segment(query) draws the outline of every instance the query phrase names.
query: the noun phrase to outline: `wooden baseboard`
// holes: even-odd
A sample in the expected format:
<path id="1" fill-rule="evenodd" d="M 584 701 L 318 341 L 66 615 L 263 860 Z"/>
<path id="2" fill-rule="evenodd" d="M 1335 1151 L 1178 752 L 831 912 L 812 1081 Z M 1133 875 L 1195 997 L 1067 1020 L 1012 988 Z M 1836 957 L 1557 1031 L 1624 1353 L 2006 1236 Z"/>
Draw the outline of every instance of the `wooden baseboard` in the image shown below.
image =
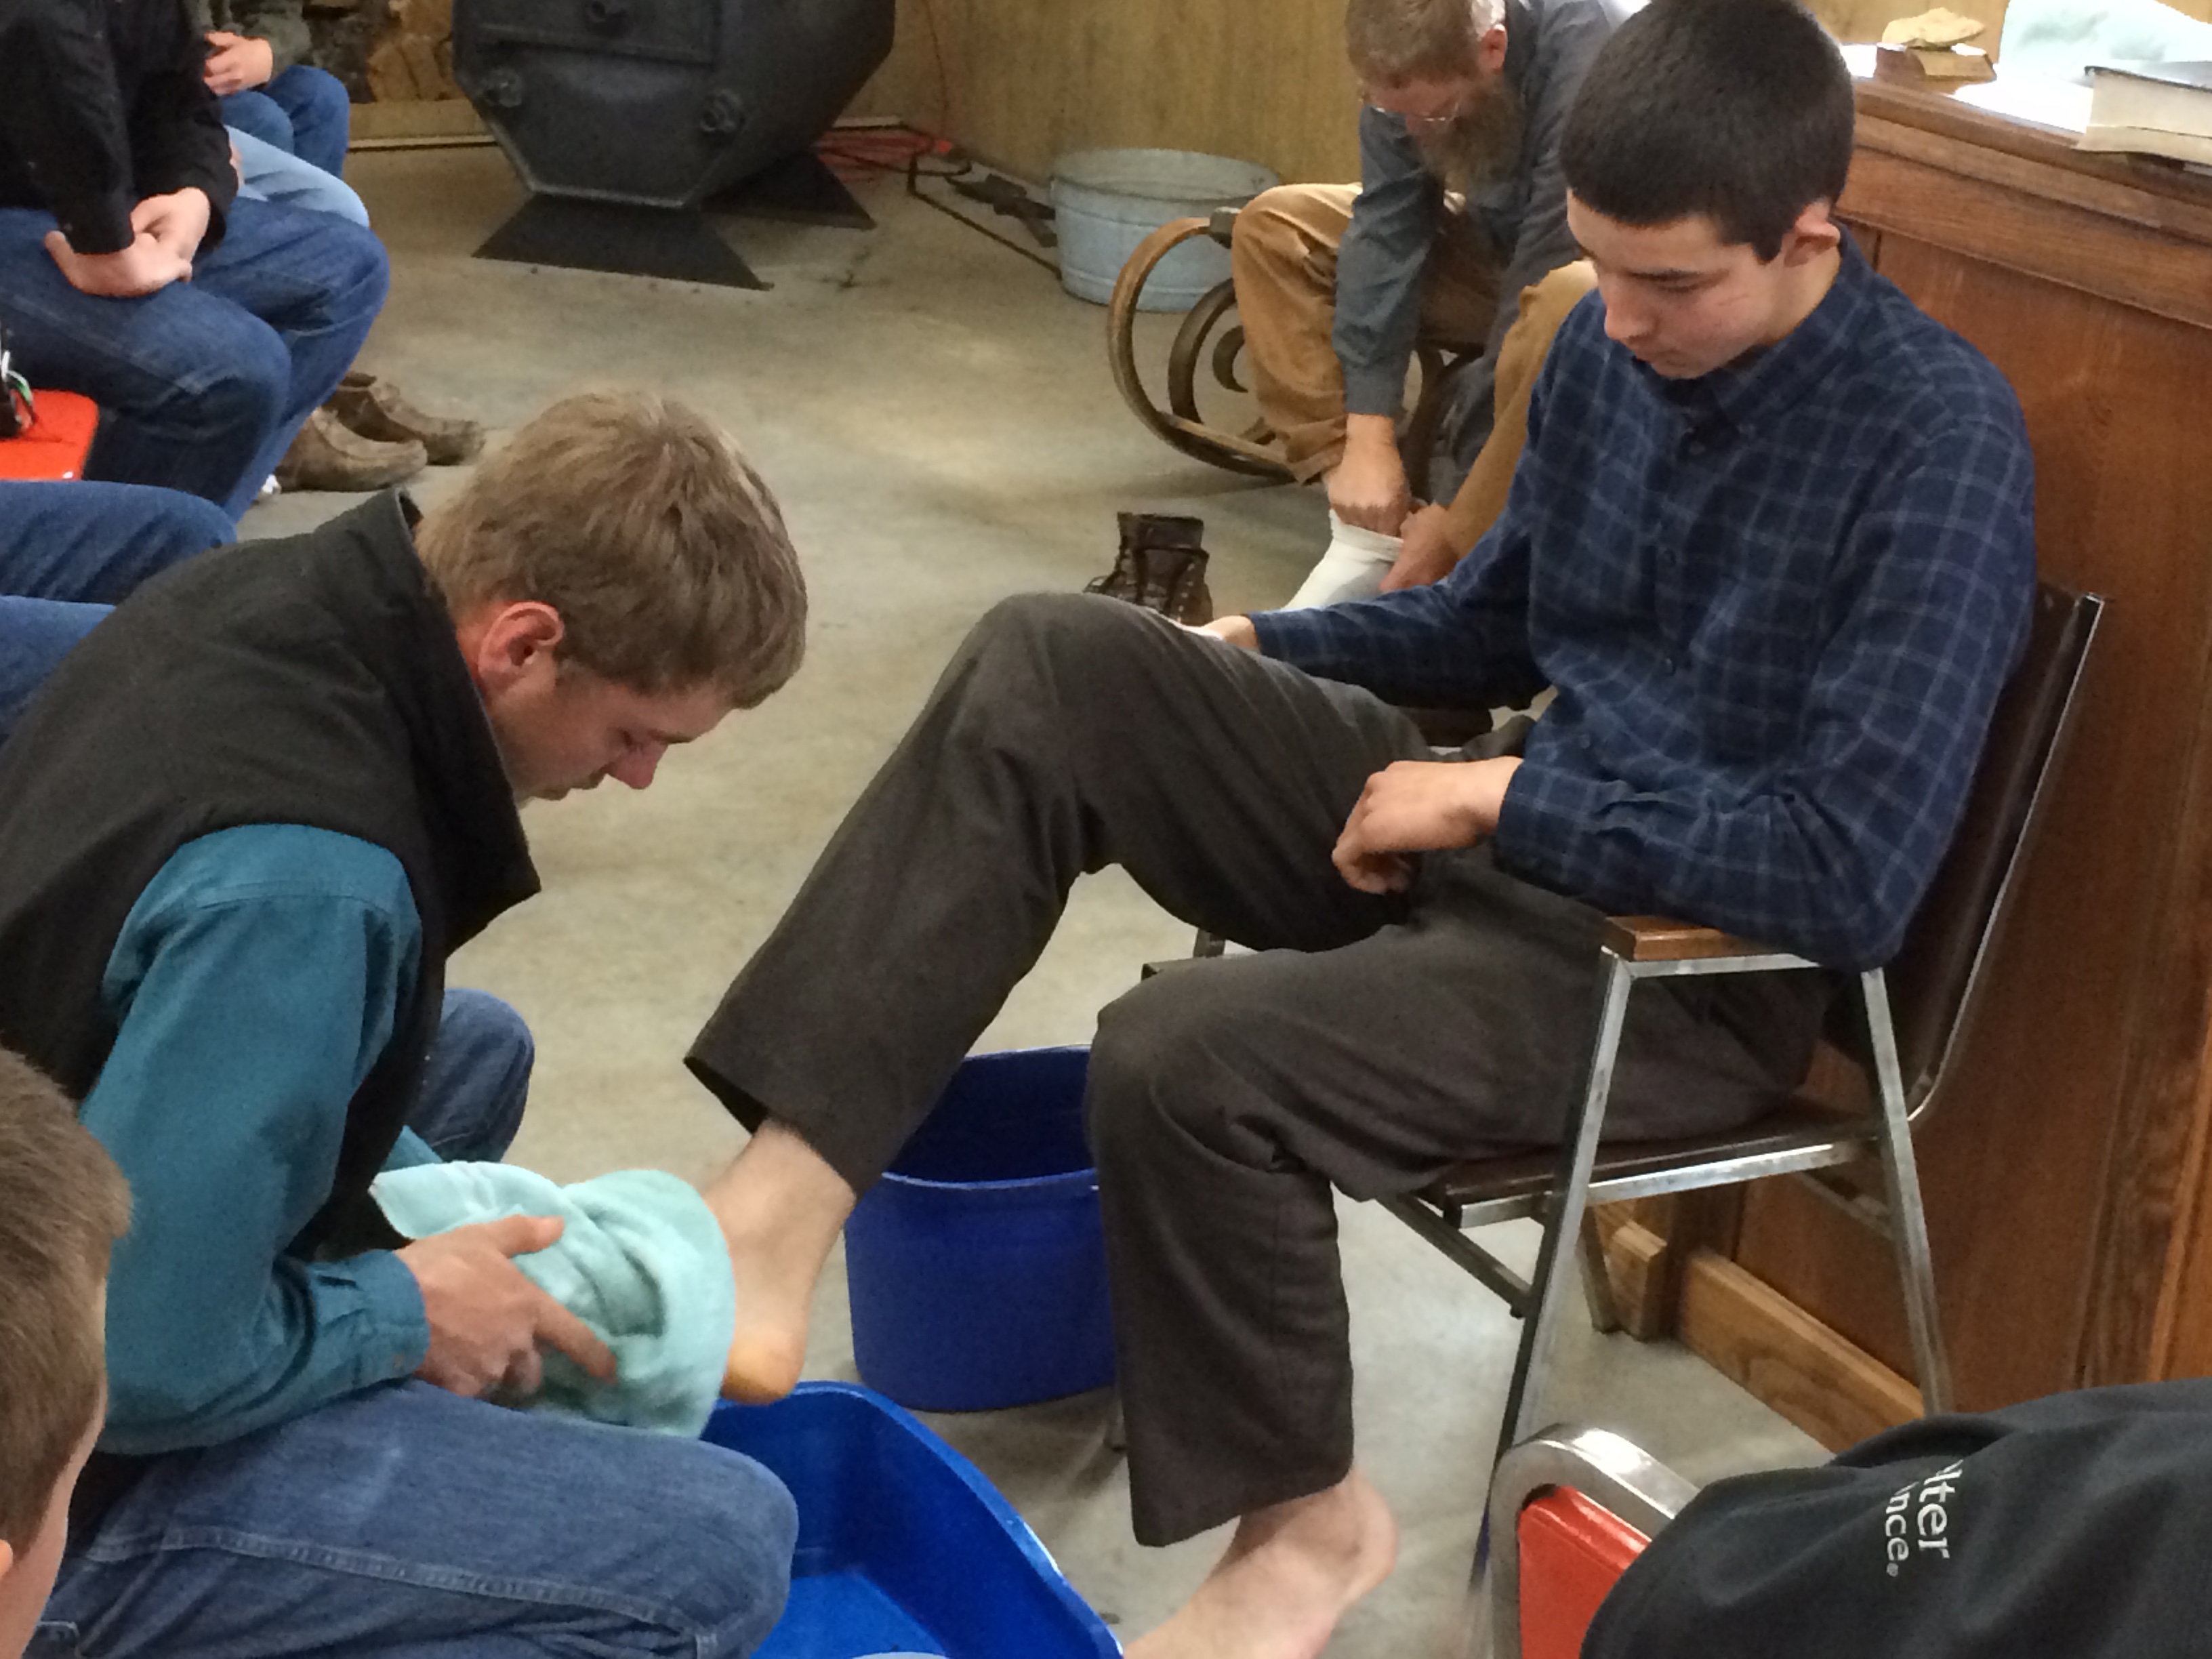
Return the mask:
<path id="1" fill-rule="evenodd" d="M 352 105 L 349 149 L 371 149 L 490 143 L 490 134 L 467 100 L 453 98 L 433 100 L 385 100 Z"/>
<path id="2" fill-rule="evenodd" d="M 1710 1250 L 1698 1250 L 1685 1267 L 1676 1332 L 1683 1344 L 1831 1450 L 1839 1450 L 1922 1413 L 1921 1396 L 1916 1386 L 1802 1310 L 1741 1267 Z"/>

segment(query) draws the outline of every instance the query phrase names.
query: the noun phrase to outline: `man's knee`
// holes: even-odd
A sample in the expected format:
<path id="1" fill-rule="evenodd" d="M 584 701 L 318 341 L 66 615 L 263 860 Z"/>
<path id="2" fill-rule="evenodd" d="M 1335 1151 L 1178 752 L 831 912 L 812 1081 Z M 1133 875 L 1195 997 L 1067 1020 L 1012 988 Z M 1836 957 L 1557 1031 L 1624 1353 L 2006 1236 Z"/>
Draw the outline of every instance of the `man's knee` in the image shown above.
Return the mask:
<path id="1" fill-rule="evenodd" d="M 1034 593 L 1012 596 L 997 603 L 973 626 L 961 655 L 990 672 L 993 680 L 1011 674 L 1046 684 L 1086 685 L 1104 675 L 1109 680 L 1164 623 L 1141 608 L 1097 594 Z"/>
<path id="2" fill-rule="evenodd" d="M 372 318 L 381 309 L 389 289 L 389 258 L 380 239 L 367 226 L 365 208 L 360 220 L 328 213 L 318 216 L 320 227 L 329 238 L 327 260 L 334 276 L 331 285 L 334 313 L 343 318 Z"/>
<path id="3" fill-rule="evenodd" d="M 343 123 L 349 122 L 350 100 L 345 86 L 337 76 L 310 64 L 295 64 L 282 72 L 283 89 L 285 98 L 303 112 L 322 120 Z"/>
<path id="4" fill-rule="evenodd" d="M 722 1448 L 697 1442 L 669 1441 L 656 1445 L 656 1467 L 640 1467 L 640 1478 L 649 1481 L 656 1523 L 679 1556 L 671 1562 L 681 1579 L 676 1597 L 701 1624 L 715 1632 L 715 1651 L 749 1652 L 764 1640 L 781 1616 L 788 1589 L 799 1525 L 794 1500 L 781 1481 L 760 1464 Z"/>
<path id="5" fill-rule="evenodd" d="M 1594 267 L 1588 260 L 1573 262 L 1552 271 L 1522 292 L 1515 327 L 1536 333 L 1547 343 L 1575 307 L 1597 285 Z"/>
<path id="6" fill-rule="evenodd" d="M 1286 286 L 1315 288 L 1314 255 L 1325 252 L 1333 264 L 1334 241 L 1316 234 L 1313 222 L 1316 204 L 1315 186 L 1279 185 L 1261 193 L 1238 211 L 1233 222 L 1231 249 L 1232 273 L 1241 296 L 1249 291 L 1249 284 L 1257 282 L 1273 290 Z"/>
<path id="7" fill-rule="evenodd" d="M 235 527 L 228 514 L 215 504 L 177 489 L 149 489 L 150 516 L 146 528 L 148 538 L 160 550 L 161 567 L 235 540 Z"/>
<path id="8" fill-rule="evenodd" d="M 1087 1125 L 1099 1169 L 1135 1168 L 1191 1139 L 1226 1152 L 1221 1070 L 1233 1062 L 1243 1024 L 1235 998 L 1220 995 L 1212 964 L 1195 963 L 1169 969 L 1139 983 L 1101 1010 L 1090 1058 L 1086 1091 Z"/>
<path id="9" fill-rule="evenodd" d="M 503 1000 L 478 991 L 451 988 L 445 994 L 439 1030 L 432 1048 L 422 1090 L 422 1106 L 412 1126 L 443 1158 L 496 1161 L 513 1141 L 524 1115 L 534 1059 L 534 1040 L 520 1015 Z"/>
<path id="10" fill-rule="evenodd" d="M 288 404 L 291 386 L 291 362 L 283 342 L 275 331 L 241 313 L 238 320 L 246 325 L 226 331 L 211 345 L 206 374 L 197 384 L 181 380 L 173 385 L 173 399 L 191 410 L 191 419 L 217 431 L 263 433 L 273 428 Z"/>

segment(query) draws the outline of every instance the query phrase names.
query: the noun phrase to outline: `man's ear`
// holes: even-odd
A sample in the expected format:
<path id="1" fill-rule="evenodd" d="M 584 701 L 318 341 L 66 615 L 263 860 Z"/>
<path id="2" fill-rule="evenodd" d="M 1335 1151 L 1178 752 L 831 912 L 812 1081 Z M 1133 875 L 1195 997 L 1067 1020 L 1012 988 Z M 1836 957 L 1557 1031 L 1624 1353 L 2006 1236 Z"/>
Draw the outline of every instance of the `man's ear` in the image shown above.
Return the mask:
<path id="1" fill-rule="evenodd" d="M 4 1579 L 15 1564 L 15 1555 L 11 1546 L 5 1540 L 0 1540 L 0 1579 Z"/>
<path id="2" fill-rule="evenodd" d="M 1802 210 L 1784 236 L 1781 255 L 1785 263 L 1799 266 L 1826 255 L 1840 246 L 1843 231 L 1833 217 L 1832 205 L 1826 198 L 1815 201 Z"/>
<path id="3" fill-rule="evenodd" d="M 522 682 L 553 672 L 555 650 L 565 636 L 565 624 L 554 607 L 538 601 L 488 602 L 456 624 L 456 638 L 480 693 L 490 697 Z"/>
<path id="4" fill-rule="evenodd" d="M 1504 22 L 1500 21 L 1485 31 L 1476 42 L 1476 58 L 1479 67 L 1486 75 L 1493 75 L 1501 71 L 1505 60 L 1507 49 L 1507 31 Z"/>

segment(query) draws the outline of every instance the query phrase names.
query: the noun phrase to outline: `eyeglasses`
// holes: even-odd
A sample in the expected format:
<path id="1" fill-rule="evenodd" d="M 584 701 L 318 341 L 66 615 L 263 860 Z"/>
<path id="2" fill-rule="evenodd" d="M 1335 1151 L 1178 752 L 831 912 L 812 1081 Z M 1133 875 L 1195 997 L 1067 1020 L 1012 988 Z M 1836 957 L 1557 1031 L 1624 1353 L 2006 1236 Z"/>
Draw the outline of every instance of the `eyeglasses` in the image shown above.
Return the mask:
<path id="1" fill-rule="evenodd" d="M 1379 113 L 1396 117 L 1411 133 L 1434 133 L 1450 127 L 1466 114 L 1468 100 L 1462 99 L 1441 113 L 1427 113 L 1395 110 L 1368 98 L 1364 100 L 1367 107 Z"/>

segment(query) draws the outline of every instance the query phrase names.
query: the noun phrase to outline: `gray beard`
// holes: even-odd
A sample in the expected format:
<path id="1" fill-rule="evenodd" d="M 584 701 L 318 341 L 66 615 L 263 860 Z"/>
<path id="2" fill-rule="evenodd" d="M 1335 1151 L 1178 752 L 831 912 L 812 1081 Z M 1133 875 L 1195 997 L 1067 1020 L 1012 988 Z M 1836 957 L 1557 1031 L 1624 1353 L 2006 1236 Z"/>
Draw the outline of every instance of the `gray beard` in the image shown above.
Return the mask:
<path id="1" fill-rule="evenodd" d="M 1523 124 L 1523 108 L 1516 92 L 1500 79 L 1493 89 L 1482 94 L 1468 110 L 1442 131 L 1429 136 L 1412 135 L 1426 169 L 1449 190 L 1473 196 L 1518 167 Z"/>

